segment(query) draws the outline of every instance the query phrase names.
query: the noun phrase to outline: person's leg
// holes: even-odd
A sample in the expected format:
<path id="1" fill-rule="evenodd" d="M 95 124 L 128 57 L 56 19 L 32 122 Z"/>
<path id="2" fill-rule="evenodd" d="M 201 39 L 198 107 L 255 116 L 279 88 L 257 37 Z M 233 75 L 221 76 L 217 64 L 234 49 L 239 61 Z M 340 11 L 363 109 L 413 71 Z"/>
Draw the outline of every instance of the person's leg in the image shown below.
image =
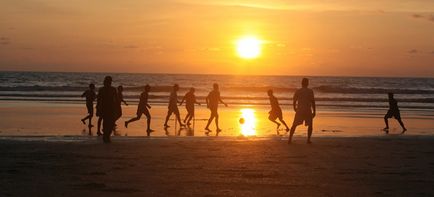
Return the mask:
<path id="1" fill-rule="evenodd" d="M 207 124 L 205 128 L 205 130 L 209 130 L 209 126 L 215 117 L 213 113 L 211 112 L 210 118 L 208 120 Z"/>
<path id="2" fill-rule="evenodd" d="M 221 130 L 219 126 L 219 115 L 216 111 L 215 117 L 216 131 L 218 132 L 222 131 Z"/>
<path id="3" fill-rule="evenodd" d="M 311 142 L 311 138 L 313 130 L 313 124 L 310 124 L 308 127 L 308 132 L 307 143 L 310 144 Z"/>
<path id="4" fill-rule="evenodd" d="M 140 120 L 142 113 L 138 113 L 136 117 L 129 119 L 131 120 L 125 121 L 125 128 L 128 128 L 128 124 L 132 122 L 134 122 Z"/>
<path id="5" fill-rule="evenodd" d="M 407 130 L 405 126 L 404 127 L 404 123 L 403 123 L 401 118 L 397 118 L 397 120 L 402 128 L 403 129 L 402 133 L 405 133 L 406 129 Z"/>
<path id="6" fill-rule="evenodd" d="M 103 123 L 103 139 L 104 143 L 110 143 L 111 141 L 110 137 L 112 133 L 114 126 L 114 118 L 110 117 L 106 117 L 108 118 L 104 118 Z"/>
<path id="7" fill-rule="evenodd" d="M 165 127 L 169 127 L 168 124 L 169 119 L 172 113 L 172 110 L 169 110 L 166 117 L 164 125 Z"/>
<path id="8" fill-rule="evenodd" d="M 178 110 L 175 110 L 175 114 L 178 122 L 180 126 L 181 127 L 185 126 L 182 122 L 180 116 L 180 114 Z"/>
<path id="9" fill-rule="evenodd" d="M 268 119 L 272 122 L 276 124 L 277 126 L 277 130 L 280 126 L 280 123 L 277 122 L 276 119 L 270 116 Z"/>
<path id="10" fill-rule="evenodd" d="M 97 135 L 102 135 L 101 131 L 100 127 L 101 129 L 102 119 L 103 121 L 102 117 L 100 117 L 98 118 L 97 127 Z"/>
<path id="11" fill-rule="evenodd" d="M 288 139 L 288 143 L 292 143 L 292 139 L 296 129 L 297 125 L 295 124 L 293 124 L 290 130 L 290 134 Z"/>
<path id="12" fill-rule="evenodd" d="M 194 115 L 190 113 L 189 112 L 189 117 L 186 122 L 187 125 L 190 125 L 190 123 Z"/>
<path id="13" fill-rule="evenodd" d="M 154 131 L 151 129 L 151 116 L 149 111 L 147 110 L 146 109 L 144 113 L 147 119 L 147 132 L 149 133 Z"/>
<path id="14" fill-rule="evenodd" d="M 283 119 L 284 118 L 279 118 L 279 120 L 286 128 L 287 133 L 289 130 L 290 130 L 286 123 Z"/>
<path id="15" fill-rule="evenodd" d="M 186 123 L 188 118 L 189 118 L 190 114 L 191 113 L 187 113 L 183 121 L 185 123 Z"/>

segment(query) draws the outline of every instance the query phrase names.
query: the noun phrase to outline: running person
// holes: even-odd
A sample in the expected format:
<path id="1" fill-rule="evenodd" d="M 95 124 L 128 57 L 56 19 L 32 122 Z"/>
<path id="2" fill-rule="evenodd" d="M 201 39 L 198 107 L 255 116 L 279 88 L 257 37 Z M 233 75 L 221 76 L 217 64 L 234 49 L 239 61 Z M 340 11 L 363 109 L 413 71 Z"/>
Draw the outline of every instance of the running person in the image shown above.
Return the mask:
<path id="1" fill-rule="evenodd" d="M 289 130 L 289 129 L 286 123 L 283 119 L 282 110 L 280 107 L 278 100 L 273 94 L 273 90 L 269 89 L 267 93 L 269 97 L 271 108 L 271 112 L 270 110 L 268 119 L 273 122 L 277 125 L 277 132 L 279 135 L 279 128 L 281 124 L 275 120 L 278 119 L 286 128 L 287 133 Z"/>
<path id="2" fill-rule="evenodd" d="M 92 119 L 94 112 L 93 107 L 93 103 L 96 98 L 95 87 L 95 85 L 91 83 L 90 85 L 89 83 L 89 89 L 84 92 L 81 96 L 86 98 L 86 105 L 88 113 L 88 115 L 82 119 L 81 120 L 83 124 L 86 124 L 85 120 L 89 120 L 88 126 L 89 128 L 93 127 L 92 123 Z M 89 129 L 89 134 L 91 134 L 90 131 Z"/>
<path id="3" fill-rule="evenodd" d="M 214 83 L 213 85 L 213 89 L 208 95 L 206 98 L 207 107 L 209 108 L 211 112 L 210 117 L 206 126 L 205 129 L 206 130 L 210 132 L 209 126 L 214 119 L 215 119 L 217 133 L 221 132 L 221 130 L 219 127 L 218 118 L 219 120 L 218 108 L 218 104 L 221 103 L 225 105 L 227 107 L 228 105 L 221 100 L 220 94 L 219 87 L 217 83 Z"/>
<path id="4" fill-rule="evenodd" d="M 186 125 L 191 125 L 190 121 L 191 121 L 194 116 L 194 110 L 195 112 L 194 105 L 196 104 L 200 105 L 201 104 L 196 101 L 196 97 L 194 93 L 195 91 L 195 89 L 194 88 L 190 88 L 190 91 L 186 93 L 181 102 L 179 105 L 180 106 L 182 105 L 184 101 L 186 102 L 186 106 L 187 114 L 184 120 L 184 123 L 188 124 Z"/>
<path id="5" fill-rule="evenodd" d="M 139 120 L 140 120 L 141 117 L 144 113 L 147 119 L 147 135 L 149 136 L 151 132 L 155 131 L 150 128 L 151 120 L 151 116 L 149 110 L 151 107 L 148 102 L 150 87 L 151 86 L 147 85 L 144 87 L 144 91 L 141 93 L 140 98 L 139 104 L 137 110 L 136 117 L 131 119 L 127 121 L 125 121 L 125 127 L 127 128 L 129 123 Z"/>
<path id="6" fill-rule="evenodd" d="M 399 123 L 403 130 L 402 133 L 405 133 L 407 130 L 404 125 L 404 124 L 401 119 L 400 112 L 397 102 L 394 98 L 394 94 L 392 93 L 388 93 L 389 105 L 389 109 L 384 117 L 385 124 L 386 126 L 383 130 L 387 133 L 389 132 L 389 128 L 388 119 L 394 117 Z"/>
<path id="7" fill-rule="evenodd" d="M 176 84 L 173 86 L 173 90 L 171 92 L 169 99 L 168 112 L 165 120 L 164 127 L 165 128 L 171 127 L 168 125 L 168 121 L 170 117 L 172 114 L 173 113 L 175 114 L 180 127 L 184 127 L 186 125 L 182 124 L 178 107 L 178 103 L 177 92 L 179 90 L 179 86 L 180 85 Z"/>
<path id="8" fill-rule="evenodd" d="M 302 78 L 302 88 L 297 90 L 294 95 L 293 100 L 293 108 L 296 113 L 295 115 L 293 124 L 291 128 L 288 143 L 292 143 L 292 138 L 297 126 L 303 124 L 303 121 L 307 127 L 308 125 L 308 132 L 307 143 L 310 144 L 311 142 L 311 137 L 313 129 L 313 119 L 316 114 L 316 108 L 313 90 L 309 88 L 308 89 L 309 81 L 307 78 Z"/>

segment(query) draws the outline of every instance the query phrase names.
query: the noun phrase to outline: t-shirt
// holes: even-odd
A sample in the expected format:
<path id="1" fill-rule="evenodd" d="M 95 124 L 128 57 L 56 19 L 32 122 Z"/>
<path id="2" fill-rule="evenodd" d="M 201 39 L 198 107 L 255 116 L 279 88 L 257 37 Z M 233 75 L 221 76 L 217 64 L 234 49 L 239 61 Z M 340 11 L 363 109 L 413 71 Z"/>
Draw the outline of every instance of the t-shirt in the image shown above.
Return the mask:
<path id="1" fill-rule="evenodd" d="M 139 109 L 143 109 L 147 107 L 148 99 L 148 92 L 142 92 L 140 96 L 139 104 L 138 107 Z"/>
<path id="2" fill-rule="evenodd" d="M 86 103 L 93 103 L 93 101 L 94 101 L 96 97 L 96 93 L 94 91 L 90 90 L 86 90 L 82 95 L 82 96 L 86 97 Z"/>
<path id="3" fill-rule="evenodd" d="M 270 96 L 269 101 L 270 99 L 270 103 L 272 110 L 273 111 L 278 110 L 282 110 L 281 109 L 278 102 L 277 98 L 274 96 Z"/>
<path id="4" fill-rule="evenodd" d="M 220 92 L 215 90 L 214 90 L 210 92 L 207 98 L 208 98 L 208 103 L 209 107 L 217 107 L 220 99 Z"/>
<path id="5" fill-rule="evenodd" d="M 185 99 L 187 108 L 188 107 L 193 107 L 196 102 L 196 98 L 194 94 L 195 93 L 189 92 L 185 94 Z"/>
<path id="6" fill-rule="evenodd" d="M 389 99 L 389 110 L 395 111 L 399 111 L 398 104 L 397 106 L 397 101 L 394 99 Z"/>
<path id="7" fill-rule="evenodd" d="M 177 108 L 177 104 L 178 102 L 177 97 L 177 93 L 176 91 L 172 91 L 169 98 L 169 108 Z"/>
<path id="8" fill-rule="evenodd" d="M 312 107 L 312 103 L 314 100 L 314 94 L 312 89 L 306 88 L 301 88 L 296 91 L 294 95 L 294 100 L 297 101 L 297 111 L 306 112 L 310 112 Z"/>
<path id="9" fill-rule="evenodd" d="M 103 87 L 99 89 L 98 94 L 97 106 L 100 111 L 100 114 L 104 117 L 114 117 L 117 104 L 118 97 L 117 96 L 117 92 L 115 88 L 113 87 Z"/>

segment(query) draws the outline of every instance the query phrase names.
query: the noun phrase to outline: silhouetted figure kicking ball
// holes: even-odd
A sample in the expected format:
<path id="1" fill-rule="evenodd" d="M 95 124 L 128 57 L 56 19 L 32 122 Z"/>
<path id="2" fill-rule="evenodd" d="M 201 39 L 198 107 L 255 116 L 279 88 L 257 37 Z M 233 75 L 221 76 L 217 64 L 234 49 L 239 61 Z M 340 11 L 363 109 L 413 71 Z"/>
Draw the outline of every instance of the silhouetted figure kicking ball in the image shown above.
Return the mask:
<path id="1" fill-rule="evenodd" d="M 118 98 L 116 88 L 115 88 L 111 86 L 112 82 L 112 78 L 110 76 L 106 76 L 104 80 L 104 86 L 99 89 L 98 93 L 97 104 L 100 117 L 102 117 L 103 125 L 103 139 L 104 143 L 110 143 L 111 141 L 110 137 L 112 132 L 114 128 L 116 117 L 116 110 L 118 103 Z"/>
<path id="2" fill-rule="evenodd" d="M 173 86 L 173 89 L 170 94 L 169 100 L 168 111 L 165 121 L 164 126 L 166 128 L 171 127 L 168 125 L 168 121 L 170 117 L 172 114 L 173 112 L 176 116 L 176 118 L 180 126 L 180 127 L 184 127 L 186 125 L 182 124 L 178 107 L 178 101 L 177 92 L 179 89 L 178 83 Z"/>
<path id="3" fill-rule="evenodd" d="M 191 125 L 190 121 L 191 121 L 194 116 L 195 107 L 195 103 L 196 104 L 200 105 L 201 104 L 196 101 L 196 97 L 194 93 L 195 91 L 195 89 L 194 88 L 190 88 L 190 91 L 186 93 L 181 101 L 182 102 L 178 105 L 181 106 L 185 100 L 186 104 L 186 106 L 187 114 L 184 120 L 184 123 L 188 124 L 186 125 Z"/>
<path id="4" fill-rule="evenodd" d="M 404 125 L 404 124 L 401 119 L 400 112 L 397 102 L 394 98 L 394 94 L 392 93 L 388 93 L 389 107 L 389 109 L 384 117 L 385 124 L 386 126 L 383 130 L 387 133 L 389 133 L 389 128 L 388 119 L 394 117 L 399 123 L 403 130 L 402 129 L 402 134 L 406 132 L 407 130 Z"/>
<path id="5" fill-rule="evenodd" d="M 222 101 L 221 96 L 220 98 L 220 93 L 218 84 L 214 83 L 216 84 L 213 84 L 213 89 L 208 95 L 206 98 L 207 107 L 209 108 L 211 112 L 210 117 L 207 124 L 205 128 L 208 132 L 212 132 L 211 131 L 209 128 L 209 126 L 214 119 L 215 119 L 216 126 L 216 130 L 217 134 L 222 131 L 221 130 L 219 127 L 219 123 L 218 122 L 219 118 L 218 109 L 218 104 L 221 103 L 225 105 L 227 107 L 228 105 Z"/>
<path id="6" fill-rule="evenodd" d="M 93 107 L 93 103 L 96 98 L 95 87 L 95 85 L 93 84 L 89 84 L 89 89 L 84 92 L 81 96 L 86 98 L 86 105 L 88 113 L 88 115 L 82 119 L 81 120 L 83 124 L 86 124 L 85 120 L 89 120 L 88 126 L 89 128 L 89 135 L 91 135 L 91 128 L 93 127 L 92 123 L 92 119 L 94 112 Z"/>
<path id="7" fill-rule="evenodd" d="M 289 130 L 289 129 L 286 123 L 283 119 L 282 111 L 278 102 L 278 100 L 273 94 L 273 90 L 269 89 L 267 93 L 269 97 L 271 108 L 271 112 L 270 110 L 268 119 L 273 122 L 277 125 L 277 133 L 279 136 L 279 128 L 281 124 L 276 121 L 276 119 L 280 119 L 279 120 L 286 128 L 287 133 Z"/>
<path id="8" fill-rule="evenodd" d="M 149 110 L 151 107 L 148 103 L 148 101 L 149 93 L 151 88 L 148 84 L 144 87 L 144 91 L 141 93 L 139 103 L 137 110 L 136 117 L 129 120 L 125 122 L 125 127 L 127 128 L 129 123 L 139 120 L 144 113 L 147 119 L 147 135 L 150 136 L 150 133 L 154 131 L 150 128 L 151 120 L 151 116 Z"/>
<path id="9" fill-rule="evenodd" d="M 316 108 L 313 90 L 309 88 L 308 89 L 309 81 L 307 78 L 302 78 L 302 88 L 297 90 L 294 95 L 293 100 L 293 108 L 296 113 L 295 115 L 293 124 L 291 128 L 288 143 L 292 143 L 292 138 L 297 126 L 303 124 L 303 121 L 307 127 L 308 125 L 308 134 L 307 143 L 311 144 L 311 137 L 313 129 L 313 119 L 316 114 Z"/>

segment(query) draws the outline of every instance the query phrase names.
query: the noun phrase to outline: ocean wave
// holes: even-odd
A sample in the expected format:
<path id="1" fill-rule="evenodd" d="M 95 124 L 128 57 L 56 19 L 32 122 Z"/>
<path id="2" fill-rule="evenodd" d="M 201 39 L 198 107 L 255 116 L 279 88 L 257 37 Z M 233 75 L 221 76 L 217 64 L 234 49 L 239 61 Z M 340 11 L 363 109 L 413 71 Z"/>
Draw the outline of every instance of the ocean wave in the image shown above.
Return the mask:
<path id="1" fill-rule="evenodd" d="M 391 92 L 397 94 L 434 94 L 434 90 L 430 89 L 409 89 L 404 88 L 400 89 L 396 88 L 363 88 L 341 87 L 328 85 L 312 87 L 315 92 L 324 93 L 358 94 L 385 94 Z M 47 91 L 60 92 L 83 91 L 87 89 L 87 87 L 79 86 L 44 86 L 34 85 L 32 86 L 0 86 L 0 92 L 4 91 L 13 92 L 23 92 L 38 91 L 43 92 Z M 291 93 L 296 92 L 297 88 L 276 87 L 268 86 L 264 86 L 262 87 L 221 87 L 222 91 L 232 92 L 247 93 L 251 92 L 252 93 L 265 92 L 271 89 L 277 93 Z M 172 86 L 166 86 L 152 86 L 151 89 L 152 92 L 169 92 L 172 90 Z M 125 86 L 124 89 L 125 92 L 139 92 L 144 90 L 144 86 Z M 202 86 L 200 86 L 195 89 L 199 92 L 206 92 L 210 90 L 210 88 Z M 185 87 L 181 86 L 179 91 L 186 91 L 191 87 Z"/>

